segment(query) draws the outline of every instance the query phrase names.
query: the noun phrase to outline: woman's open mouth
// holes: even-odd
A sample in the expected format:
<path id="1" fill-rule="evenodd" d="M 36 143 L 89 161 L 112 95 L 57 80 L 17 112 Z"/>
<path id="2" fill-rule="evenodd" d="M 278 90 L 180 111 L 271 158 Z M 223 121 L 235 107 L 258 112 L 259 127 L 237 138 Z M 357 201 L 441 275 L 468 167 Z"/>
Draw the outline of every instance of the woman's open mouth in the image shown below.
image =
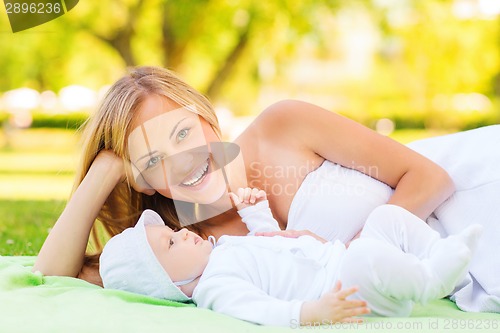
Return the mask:
<path id="1" fill-rule="evenodd" d="M 198 185 L 203 182 L 204 179 L 208 173 L 209 165 L 209 160 L 207 159 L 198 169 L 191 173 L 191 175 L 187 177 L 186 181 L 181 182 L 181 185 L 186 186 L 194 186 Z"/>

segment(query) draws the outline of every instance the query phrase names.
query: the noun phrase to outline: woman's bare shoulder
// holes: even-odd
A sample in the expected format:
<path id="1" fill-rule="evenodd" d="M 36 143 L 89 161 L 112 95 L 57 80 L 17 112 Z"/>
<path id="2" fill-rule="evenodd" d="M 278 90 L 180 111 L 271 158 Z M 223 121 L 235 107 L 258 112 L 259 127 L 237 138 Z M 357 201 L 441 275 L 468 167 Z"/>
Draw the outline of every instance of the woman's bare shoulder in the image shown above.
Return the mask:
<path id="1" fill-rule="evenodd" d="M 312 127 L 310 119 L 315 116 L 310 114 L 310 108 L 315 106 L 307 103 L 294 100 L 284 100 L 271 105 L 261 112 L 256 118 L 241 134 L 235 141 L 242 149 L 246 158 L 250 160 L 257 160 L 272 164 L 296 163 L 317 157 L 309 144 L 302 131 L 301 127 Z"/>
<path id="2" fill-rule="evenodd" d="M 311 111 L 320 109 L 326 112 L 326 110 L 322 109 L 315 105 L 302 101 L 289 99 L 277 102 L 264 109 L 256 119 L 255 122 L 262 126 L 276 125 L 277 123 L 281 123 L 299 122 L 305 118 L 311 117 Z"/>
<path id="3" fill-rule="evenodd" d="M 257 135 L 261 138 L 265 137 L 266 139 L 278 142 L 287 141 L 297 137 L 297 131 L 304 127 L 308 127 L 312 120 L 320 113 L 331 113 L 312 104 L 296 100 L 282 100 L 271 105 L 262 111 L 256 118 L 248 128 L 250 134 Z"/>
<path id="4" fill-rule="evenodd" d="M 285 100 L 273 104 L 264 110 L 245 130 L 235 142 L 239 144 L 245 156 L 245 159 L 264 162 L 269 165 L 297 165 L 312 162 L 314 164 L 321 163 L 323 158 L 315 152 L 309 138 L 315 127 L 314 120 L 315 112 L 310 109 L 319 108 L 311 104 L 294 100 Z M 324 113 L 328 114 L 331 112 L 321 109 L 320 113 Z"/>

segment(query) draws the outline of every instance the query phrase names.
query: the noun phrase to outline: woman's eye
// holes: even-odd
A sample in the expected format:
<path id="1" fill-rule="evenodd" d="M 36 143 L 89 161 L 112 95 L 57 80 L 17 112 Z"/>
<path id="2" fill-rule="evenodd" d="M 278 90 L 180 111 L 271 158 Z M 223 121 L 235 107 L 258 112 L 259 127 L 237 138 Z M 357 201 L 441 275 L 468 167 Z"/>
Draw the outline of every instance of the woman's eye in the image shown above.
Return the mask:
<path id="1" fill-rule="evenodd" d="M 152 157 L 151 157 L 148 162 L 146 168 L 148 169 L 153 167 L 160 162 L 161 158 L 162 157 L 156 156 Z"/>
<path id="2" fill-rule="evenodd" d="M 179 131 L 177 137 L 177 141 L 180 141 L 184 139 L 189 133 L 189 129 L 185 128 L 187 129 L 183 129 Z"/>

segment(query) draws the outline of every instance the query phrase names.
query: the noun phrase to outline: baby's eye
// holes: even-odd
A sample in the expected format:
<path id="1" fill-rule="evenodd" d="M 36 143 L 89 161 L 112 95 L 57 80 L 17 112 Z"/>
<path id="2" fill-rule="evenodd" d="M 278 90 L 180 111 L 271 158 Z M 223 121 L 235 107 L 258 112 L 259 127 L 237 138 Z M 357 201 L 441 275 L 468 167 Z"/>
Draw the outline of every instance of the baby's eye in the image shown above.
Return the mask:
<path id="1" fill-rule="evenodd" d="M 169 243 L 169 247 L 171 247 L 174 243 L 173 239 L 170 239 Z"/>
<path id="2" fill-rule="evenodd" d="M 189 129 L 187 128 L 183 129 L 178 132 L 177 138 L 177 141 L 182 141 L 189 133 Z"/>
<path id="3" fill-rule="evenodd" d="M 160 162 L 161 158 L 160 156 L 153 156 L 155 157 L 151 157 L 148 162 L 146 166 L 147 170 L 148 169 L 153 167 Z"/>

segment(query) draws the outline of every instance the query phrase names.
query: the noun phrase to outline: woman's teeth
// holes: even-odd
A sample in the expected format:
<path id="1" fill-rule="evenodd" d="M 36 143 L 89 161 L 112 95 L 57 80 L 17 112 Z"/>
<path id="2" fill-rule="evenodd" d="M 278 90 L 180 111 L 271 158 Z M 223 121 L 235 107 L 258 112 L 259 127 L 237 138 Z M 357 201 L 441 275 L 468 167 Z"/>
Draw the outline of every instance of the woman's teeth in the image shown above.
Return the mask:
<path id="1" fill-rule="evenodd" d="M 200 184 L 207 172 L 208 168 L 208 161 L 206 161 L 200 168 L 197 172 L 193 174 L 193 175 L 190 179 L 186 181 L 181 183 L 182 185 L 187 186 L 194 186 Z"/>

